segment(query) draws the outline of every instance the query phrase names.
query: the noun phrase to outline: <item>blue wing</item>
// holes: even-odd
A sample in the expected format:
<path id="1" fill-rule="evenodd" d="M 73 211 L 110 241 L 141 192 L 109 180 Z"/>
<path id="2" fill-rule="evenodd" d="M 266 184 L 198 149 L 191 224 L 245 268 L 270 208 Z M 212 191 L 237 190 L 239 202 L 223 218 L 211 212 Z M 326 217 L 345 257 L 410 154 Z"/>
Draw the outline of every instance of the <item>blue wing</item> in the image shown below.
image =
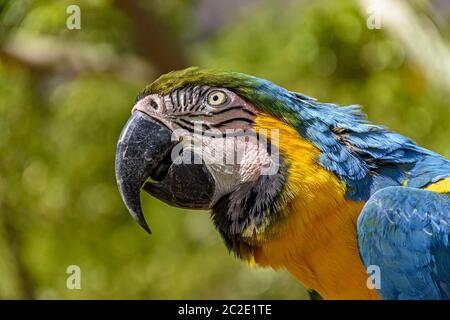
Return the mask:
<path id="1" fill-rule="evenodd" d="M 450 299 L 450 195 L 436 193 L 424 190 L 405 187 L 389 187 L 374 193 L 364 207 L 358 219 L 357 229 L 358 235 L 358 246 L 361 257 L 365 266 L 375 265 L 380 268 L 381 288 L 377 290 L 383 299 Z"/>

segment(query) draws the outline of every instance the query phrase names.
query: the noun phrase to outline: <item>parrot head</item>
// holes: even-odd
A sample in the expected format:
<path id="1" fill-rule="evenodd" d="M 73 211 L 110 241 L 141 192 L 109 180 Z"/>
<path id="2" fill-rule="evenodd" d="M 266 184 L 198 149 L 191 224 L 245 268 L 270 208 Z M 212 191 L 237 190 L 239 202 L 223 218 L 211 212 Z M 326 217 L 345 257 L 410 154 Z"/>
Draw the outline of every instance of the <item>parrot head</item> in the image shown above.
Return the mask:
<path id="1" fill-rule="evenodd" d="M 310 112 L 321 113 L 313 107 L 314 99 L 285 89 L 265 80 L 241 73 L 206 70 L 193 67 L 184 70 L 171 72 L 162 76 L 143 90 L 137 98 L 130 117 L 119 138 L 116 156 L 116 177 L 120 193 L 128 210 L 141 227 L 150 232 L 141 208 L 140 189 L 172 206 L 193 209 L 211 210 L 213 221 L 229 249 L 239 255 L 245 255 L 246 247 L 266 241 L 279 232 L 290 202 L 303 192 L 306 200 L 321 192 L 321 186 L 334 180 L 318 164 L 317 159 L 322 152 L 304 135 L 316 136 L 320 131 L 315 132 L 308 124 L 318 117 Z M 340 183 L 336 182 L 337 187 L 342 189 Z"/>

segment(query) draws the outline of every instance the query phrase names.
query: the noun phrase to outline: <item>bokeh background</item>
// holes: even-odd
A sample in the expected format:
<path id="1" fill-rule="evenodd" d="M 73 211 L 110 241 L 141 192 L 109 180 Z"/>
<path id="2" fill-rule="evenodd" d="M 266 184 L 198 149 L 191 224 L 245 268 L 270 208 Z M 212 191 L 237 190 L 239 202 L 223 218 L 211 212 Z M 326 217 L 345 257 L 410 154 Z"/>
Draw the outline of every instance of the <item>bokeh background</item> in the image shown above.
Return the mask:
<path id="1" fill-rule="evenodd" d="M 340 1 L 172 0 L 86 0 L 82 1 L 0 0 L 0 298 L 73 299 L 190 298 L 194 299 L 261 298 L 308 299 L 305 289 L 285 271 L 251 268 L 229 255 L 206 213 L 171 208 L 143 194 L 144 210 L 154 233 L 150 237 L 136 225 L 121 203 L 114 176 L 114 158 L 116 141 L 140 89 L 164 72 L 193 65 L 245 72 L 268 79 L 285 87 L 331 102 L 363 105 L 371 120 L 411 137 L 423 146 L 450 157 L 450 3 L 446 0 L 389 1 L 349 0 Z M 77 4 L 81 10 L 81 30 L 67 30 L 67 6 Z M 78 265 L 81 269 L 81 290 L 69 290 L 66 286 L 68 265 Z"/>

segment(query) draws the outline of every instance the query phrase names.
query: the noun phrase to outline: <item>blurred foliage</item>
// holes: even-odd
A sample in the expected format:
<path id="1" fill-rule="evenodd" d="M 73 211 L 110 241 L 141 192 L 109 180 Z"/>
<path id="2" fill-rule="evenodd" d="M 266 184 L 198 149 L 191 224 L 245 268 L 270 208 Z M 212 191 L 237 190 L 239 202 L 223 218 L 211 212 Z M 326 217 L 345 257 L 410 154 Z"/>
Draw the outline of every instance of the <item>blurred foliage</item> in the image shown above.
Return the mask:
<path id="1" fill-rule="evenodd" d="M 81 44 L 104 48 L 120 56 L 138 55 L 136 49 L 145 39 L 133 40 L 133 25 L 136 20 L 117 8 L 117 1 L 106 0 L 86 1 L 10 1 L 0 0 L 0 43 L 5 53 L 0 57 L 0 298 L 110 298 L 114 299 L 131 298 L 284 298 L 303 299 L 308 297 L 303 287 L 286 272 L 267 269 L 252 269 L 228 254 L 207 213 L 175 209 L 144 195 L 142 199 L 154 234 L 150 237 L 137 227 L 124 208 L 116 188 L 114 173 L 115 144 L 132 106 L 136 94 L 146 84 L 131 76 L 123 78 L 111 69 L 84 70 L 77 65 L 78 60 L 69 58 L 66 67 L 55 69 L 47 64 L 16 57 L 7 50 L 8 42 L 24 34 L 34 37 L 50 37 L 68 47 Z M 433 84 L 410 58 L 405 48 L 384 30 L 366 29 L 366 17 L 354 1 L 231 1 L 226 10 L 211 10 L 221 1 L 154 1 L 141 2 L 142 10 L 150 10 L 185 53 L 190 64 L 245 72 L 269 79 L 288 88 L 328 101 L 344 104 L 362 104 L 373 122 L 383 124 L 416 140 L 420 144 L 450 158 L 450 120 L 449 94 Z M 66 285 L 66 267 L 80 265 L 82 276 L 82 290 L 67 290 Z M 66 29 L 66 6 L 75 3 L 81 7 L 81 30 Z M 418 1 L 416 10 L 427 12 L 428 2 Z M 212 26 L 201 21 L 221 20 L 221 26 Z M 222 14 L 216 19 L 203 19 L 207 14 Z M 151 57 L 138 56 L 154 67 Z M 149 74 L 147 82 L 151 82 L 158 74 Z"/>

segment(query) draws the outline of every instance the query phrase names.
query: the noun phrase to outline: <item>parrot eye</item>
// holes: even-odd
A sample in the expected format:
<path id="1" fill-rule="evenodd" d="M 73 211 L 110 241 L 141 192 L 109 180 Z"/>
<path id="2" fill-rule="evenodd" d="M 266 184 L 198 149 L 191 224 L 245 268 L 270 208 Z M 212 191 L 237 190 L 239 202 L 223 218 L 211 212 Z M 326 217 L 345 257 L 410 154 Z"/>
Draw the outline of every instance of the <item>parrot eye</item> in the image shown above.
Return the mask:
<path id="1" fill-rule="evenodd" d="M 224 92 L 216 90 L 211 92 L 210 92 L 207 97 L 207 103 L 213 106 L 218 106 L 224 104 L 227 100 L 227 98 Z"/>

